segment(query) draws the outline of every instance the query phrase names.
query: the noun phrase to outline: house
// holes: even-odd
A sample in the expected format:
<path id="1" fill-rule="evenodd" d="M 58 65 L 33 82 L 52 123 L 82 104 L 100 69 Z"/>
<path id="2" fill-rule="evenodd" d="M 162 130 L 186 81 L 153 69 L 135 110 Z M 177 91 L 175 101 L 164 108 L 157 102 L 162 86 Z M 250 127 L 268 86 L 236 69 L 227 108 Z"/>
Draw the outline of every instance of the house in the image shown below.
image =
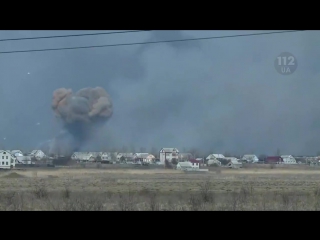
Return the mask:
<path id="1" fill-rule="evenodd" d="M 89 153 L 91 152 L 74 152 L 71 157 L 71 159 L 79 162 L 87 162 L 93 159 L 94 159 L 92 155 L 92 154 Z"/>
<path id="2" fill-rule="evenodd" d="M 100 158 L 103 152 L 88 152 L 88 155 L 90 155 L 89 160 L 89 162 L 95 162 L 100 161 Z"/>
<path id="3" fill-rule="evenodd" d="M 176 148 L 162 148 L 160 151 L 160 160 L 163 165 L 167 159 L 168 162 L 172 162 L 172 160 L 178 161 L 179 150 Z"/>
<path id="4" fill-rule="evenodd" d="M 239 159 L 235 157 L 225 157 L 225 159 L 230 161 L 231 160 L 239 161 Z"/>
<path id="5" fill-rule="evenodd" d="M 222 154 L 210 154 L 206 159 L 207 161 L 212 160 L 226 159 L 224 158 L 226 157 Z"/>
<path id="6" fill-rule="evenodd" d="M 136 153 L 133 155 L 133 159 L 136 161 L 144 162 L 146 163 L 150 163 L 154 162 L 155 156 L 151 154 L 147 153 Z"/>
<path id="7" fill-rule="evenodd" d="M 112 157 L 112 153 L 107 152 L 103 152 L 100 156 L 101 158 L 101 162 L 104 163 L 109 163 L 113 162 L 112 159 L 113 161 Z"/>
<path id="8" fill-rule="evenodd" d="M 297 162 L 295 158 L 291 155 L 282 155 L 281 157 L 283 160 L 283 164 L 297 164 Z"/>
<path id="9" fill-rule="evenodd" d="M 44 152 L 40 150 L 34 150 L 28 155 L 32 158 L 34 158 L 39 161 L 40 160 L 44 159 L 45 157 L 46 159 L 46 156 Z"/>
<path id="10" fill-rule="evenodd" d="M 242 163 L 240 162 L 235 158 L 236 159 L 231 159 L 229 163 L 228 162 L 227 167 L 232 168 L 242 168 Z"/>
<path id="11" fill-rule="evenodd" d="M 179 153 L 178 155 L 178 159 L 179 163 L 181 161 L 183 162 L 191 160 L 189 159 L 194 159 L 194 156 L 190 153 Z"/>
<path id="12" fill-rule="evenodd" d="M 278 164 L 283 162 L 283 158 L 282 160 L 281 156 L 269 156 L 267 157 L 266 158 L 265 163 L 268 164 Z"/>
<path id="13" fill-rule="evenodd" d="M 121 159 L 124 159 L 125 162 L 132 162 L 133 160 L 133 155 L 135 154 L 131 153 L 118 153 L 117 156 L 117 161 L 120 161 L 121 163 Z"/>
<path id="14" fill-rule="evenodd" d="M 201 163 L 202 162 L 195 159 L 190 159 L 189 161 L 192 165 L 193 168 L 195 168 L 199 169 Z"/>
<path id="15" fill-rule="evenodd" d="M 12 149 L 11 154 L 16 157 L 19 156 L 23 156 L 23 155 L 22 151 L 18 150 L 13 150 Z"/>
<path id="16" fill-rule="evenodd" d="M 193 169 L 192 163 L 190 162 L 178 162 L 177 166 L 176 167 L 177 170 L 189 170 Z"/>
<path id="17" fill-rule="evenodd" d="M 196 158 L 196 160 L 200 162 L 200 166 L 203 166 L 204 164 L 204 158 Z"/>
<path id="18" fill-rule="evenodd" d="M 15 160 L 13 155 L 11 155 L 10 151 L 2 150 L 0 150 L 0 169 L 11 169 L 15 167 Z"/>
<path id="19" fill-rule="evenodd" d="M 242 156 L 241 161 L 252 163 L 256 163 L 260 161 L 259 160 L 257 156 L 253 154 L 246 154 Z"/>
<path id="20" fill-rule="evenodd" d="M 32 160 L 30 156 L 16 156 L 15 159 L 15 163 L 18 164 L 32 164 Z"/>
<path id="21" fill-rule="evenodd" d="M 207 161 L 207 165 L 210 166 L 221 166 L 222 164 L 219 160 L 215 159 L 211 159 Z"/>

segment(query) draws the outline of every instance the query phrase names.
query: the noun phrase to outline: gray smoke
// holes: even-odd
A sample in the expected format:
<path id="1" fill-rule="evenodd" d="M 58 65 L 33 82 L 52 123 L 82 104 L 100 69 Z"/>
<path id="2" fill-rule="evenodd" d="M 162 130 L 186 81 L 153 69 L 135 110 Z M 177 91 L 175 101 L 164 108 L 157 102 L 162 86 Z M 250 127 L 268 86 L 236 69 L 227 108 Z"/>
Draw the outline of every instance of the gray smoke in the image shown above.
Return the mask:
<path id="1" fill-rule="evenodd" d="M 102 87 L 97 87 L 95 88 L 85 88 L 80 90 L 74 94 L 71 89 L 62 88 L 55 90 L 53 94 L 52 107 L 56 116 L 62 120 L 64 129 L 52 140 L 48 142 L 49 146 L 49 154 L 70 155 L 75 151 L 79 150 L 85 142 L 90 140 L 95 134 L 113 114 L 113 107 L 111 99 L 108 93 Z"/>

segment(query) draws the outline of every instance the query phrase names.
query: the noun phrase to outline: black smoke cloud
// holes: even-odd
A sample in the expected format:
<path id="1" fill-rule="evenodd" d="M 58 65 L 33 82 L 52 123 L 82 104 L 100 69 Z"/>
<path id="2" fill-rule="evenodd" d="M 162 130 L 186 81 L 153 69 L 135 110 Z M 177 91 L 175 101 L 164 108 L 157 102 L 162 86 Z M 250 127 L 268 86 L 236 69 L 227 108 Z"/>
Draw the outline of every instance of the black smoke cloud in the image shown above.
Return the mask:
<path id="1" fill-rule="evenodd" d="M 93 138 L 97 131 L 102 128 L 104 124 L 113 114 L 113 105 L 109 95 L 102 87 L 98 87 L 94 88 L 85 88 L 80 90 L 74 94 L 71 89 L 61 88 L 54 91 L 52 103 L 52 108 L 57 118 L 61 119 L 63 123 L 63 130 L 52 140 L 46 143 L 48 147 L 44 150 L 49 154 L 69 155 L 75 151 L 80 150 L 83 144 Z"/>

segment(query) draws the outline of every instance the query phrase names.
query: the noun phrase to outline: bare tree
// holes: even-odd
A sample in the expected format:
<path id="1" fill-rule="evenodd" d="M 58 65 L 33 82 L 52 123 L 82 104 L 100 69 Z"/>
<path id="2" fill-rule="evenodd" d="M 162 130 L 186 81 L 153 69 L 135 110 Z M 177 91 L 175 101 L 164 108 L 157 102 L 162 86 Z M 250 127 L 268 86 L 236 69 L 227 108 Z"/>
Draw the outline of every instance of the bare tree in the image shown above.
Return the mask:
<path id="1" fill-rule="evenodd" d="M 195 159 L 196 158 L 199 156 L 199 150 L 195 148 L 193 148 L 189 150 L 189 153 L 191 153 Z"/>

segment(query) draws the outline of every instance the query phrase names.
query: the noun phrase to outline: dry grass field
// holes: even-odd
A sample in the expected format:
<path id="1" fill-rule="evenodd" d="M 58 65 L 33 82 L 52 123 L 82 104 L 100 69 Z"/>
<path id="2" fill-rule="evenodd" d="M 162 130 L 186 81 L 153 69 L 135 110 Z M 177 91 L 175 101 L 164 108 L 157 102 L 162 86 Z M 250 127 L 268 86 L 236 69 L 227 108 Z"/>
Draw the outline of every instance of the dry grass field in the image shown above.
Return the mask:
<path id="1" fill-rule="evenodd" d="M 150 169 L 146 170 L 138 169 L 50 169 L 46 170 L 36 169 L 21 171 L 0 171 L 0 210 L 58 210 L 77 211 L 119 210 L 123 211 L 140 210 L 182 211 L 209 210 L 300 210 L 320 210 L 320 169 L 302 167 L 293 169 L 287 168 L 258 168 L 228 169 L 214 168 L 206 173 L 186 173 L 175 170 Z"/>

